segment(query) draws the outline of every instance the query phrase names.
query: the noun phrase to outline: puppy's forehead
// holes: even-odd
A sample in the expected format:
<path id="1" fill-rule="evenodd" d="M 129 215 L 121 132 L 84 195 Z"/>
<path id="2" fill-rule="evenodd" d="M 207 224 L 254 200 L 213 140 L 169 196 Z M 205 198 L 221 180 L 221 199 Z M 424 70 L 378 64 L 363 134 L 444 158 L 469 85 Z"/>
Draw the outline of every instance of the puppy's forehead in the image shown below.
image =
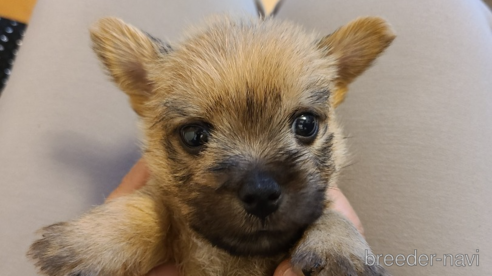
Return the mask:
<path id="1" fill-rule="evenodd" d="M 192 35 L 161 64 L 162 80 L 157 76 L 157 83 L 166 95 L 166 101 L 171 101 L 187 110 L 188 115 L 200 117 L 219 110 L 226 113 L 239 113 L 243 114 L 254 111 L 252 115 L 272 111 L 265 116 L 288 112 L 301 106 L 312 106 L 318 104 L 328 104 L 327 98 L 331 81 L 335 74 L 333 63 L 318 49 L 316 44 L 319 37 L 305 32 L 298 27 L 287 22 L 248 20 L 237 21 L 222 18 L 197 31 Z"/>

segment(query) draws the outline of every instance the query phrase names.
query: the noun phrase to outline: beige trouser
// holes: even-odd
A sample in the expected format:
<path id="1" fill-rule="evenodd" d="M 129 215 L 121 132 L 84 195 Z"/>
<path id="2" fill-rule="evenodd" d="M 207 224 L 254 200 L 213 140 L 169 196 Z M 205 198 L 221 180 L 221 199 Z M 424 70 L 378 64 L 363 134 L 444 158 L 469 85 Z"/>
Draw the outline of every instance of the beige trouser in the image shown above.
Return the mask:
<path id="1" fill-rule="evenodd" d="M 491 275 L 492 263 L 492 202 L 492 30 L 491 12 L 478 0 L 426 0 L 414 1 L 392 0 L 349 0 L 313 1 L 287 0 L 278 16 L 295 21 L 326 35 L 355 17 L 366 15 L 379 15 L 389 19 L 399 36 L 394 43 L 375 65 L 353 84 L 346 100 L 339 110 L 349 141 L 353 164 L 347 168 L 340 184 L 362 219 L 368 240 L 377 254 L 415 254 L 426 254 L 429 259 L 427 267 L 392 264 L 388 269 L 395 275 L 477 275 Z M 39 0 L 6 89 L 0 99 L 0 276 L 36 275 L 24 255 L 34 236 L 33 232 L 41 226 L 75 217 L 96 204 L 100 204 L 139 157 L 136 118 L 130 109 L 125 96 L 107 80 L 90 48 L 87 27 L 99 17 L 110 15 L 121 17 L 161 39 L 175 39 L 185 25 L 195 23 L 205 15 L 219 11 L 244 11 L 254 14 L 252 2 L 246 0 L 146 1 L 116 0 Z M 479 266 L 456 267 L 456 254 L 479 254 Z M 453 266 L 439 261 L 443 254 L 454 254 Z M 436 254 L 430 267 L 431 254 Z"/>

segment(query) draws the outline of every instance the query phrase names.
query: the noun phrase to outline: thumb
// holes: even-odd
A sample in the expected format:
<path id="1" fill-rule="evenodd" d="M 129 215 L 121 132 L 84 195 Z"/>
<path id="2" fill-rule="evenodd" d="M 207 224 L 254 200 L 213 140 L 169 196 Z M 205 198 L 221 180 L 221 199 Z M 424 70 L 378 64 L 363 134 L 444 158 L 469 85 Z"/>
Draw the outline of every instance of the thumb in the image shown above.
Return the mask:
<path id="1" fill-rule="evenodd" d="M 284 260 L 277 268 L 274 273 L 274 276 L 297 276 L 299 275 L 295 273 L 292 266 L 290 262 L 290 260 Z"/>

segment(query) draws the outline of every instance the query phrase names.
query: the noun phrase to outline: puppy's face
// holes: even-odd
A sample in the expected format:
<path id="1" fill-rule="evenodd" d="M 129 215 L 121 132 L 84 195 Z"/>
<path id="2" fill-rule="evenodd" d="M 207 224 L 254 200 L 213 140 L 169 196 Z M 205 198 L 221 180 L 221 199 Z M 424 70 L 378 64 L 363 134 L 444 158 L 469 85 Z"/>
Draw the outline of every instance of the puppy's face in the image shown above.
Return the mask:
<path id="1" fill-rule="evenodd" d="M 133 108 L 143 118 L 146 135 L 146 159 L 155 177 L 159 180 L 180 214 L 193 229 L 212 243 L 234 254 L 245 255 L 269 255 L 287 251 L 300 236 L 305 228 L 319 217 L 325 207 L 325 193 L 329 183 L 334 180 L 343 160 L 343 147 L 333 110 L 342 100 L 348 84 L 368 67 L 374 58 L 395 38 L 385 22 L 377 18 L 358 19 L 324 39 L 305 32 L 290 24 L 267 20 L 234 20 L 224 17 L 214 20 L 176 45 L 165 45 L 117 19 L 102 19 L 91 32 L 97 53 L 116 82 L 130 97 Z"/>

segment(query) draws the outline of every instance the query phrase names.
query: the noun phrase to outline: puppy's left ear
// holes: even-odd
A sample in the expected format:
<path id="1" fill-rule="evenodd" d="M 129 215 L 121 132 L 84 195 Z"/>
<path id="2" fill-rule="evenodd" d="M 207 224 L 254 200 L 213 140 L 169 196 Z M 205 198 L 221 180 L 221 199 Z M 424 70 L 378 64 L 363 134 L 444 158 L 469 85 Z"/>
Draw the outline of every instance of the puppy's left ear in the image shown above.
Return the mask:
<path id="1" fill-rule="evenodd" d="M 336 107 L 344 100 L 348 85 L 358 76 L 364 72 L 378 56 L 389 46 L 396 36 L 392 29 L 386 21 L 377 17 L 363 17 L 355 20 L 342 27 L 330 35 L 325 37 L 319 42 L 318 47 L 323 50 L 327 51 L 327 55 L 331 55 L 336 58 L 338 75 L 335 81 L 337 89 L 332 96 L 332 104 Z"/>
<path id="2" fill-rule="evenodd" d="M 136 28 L 116 18 L 109 17 L 101 19 L 92 26 L 90 33 L 93 44 L 93 49 L 106 68 L 113 80 L 130 98 L 131 105 L 137 114 L 142 115 L 145 109 L 144 106 L 153 91 L 153 85 L 148 76 L 151 66 L 157 62 L 168 49 L 158 41 Z"/>

